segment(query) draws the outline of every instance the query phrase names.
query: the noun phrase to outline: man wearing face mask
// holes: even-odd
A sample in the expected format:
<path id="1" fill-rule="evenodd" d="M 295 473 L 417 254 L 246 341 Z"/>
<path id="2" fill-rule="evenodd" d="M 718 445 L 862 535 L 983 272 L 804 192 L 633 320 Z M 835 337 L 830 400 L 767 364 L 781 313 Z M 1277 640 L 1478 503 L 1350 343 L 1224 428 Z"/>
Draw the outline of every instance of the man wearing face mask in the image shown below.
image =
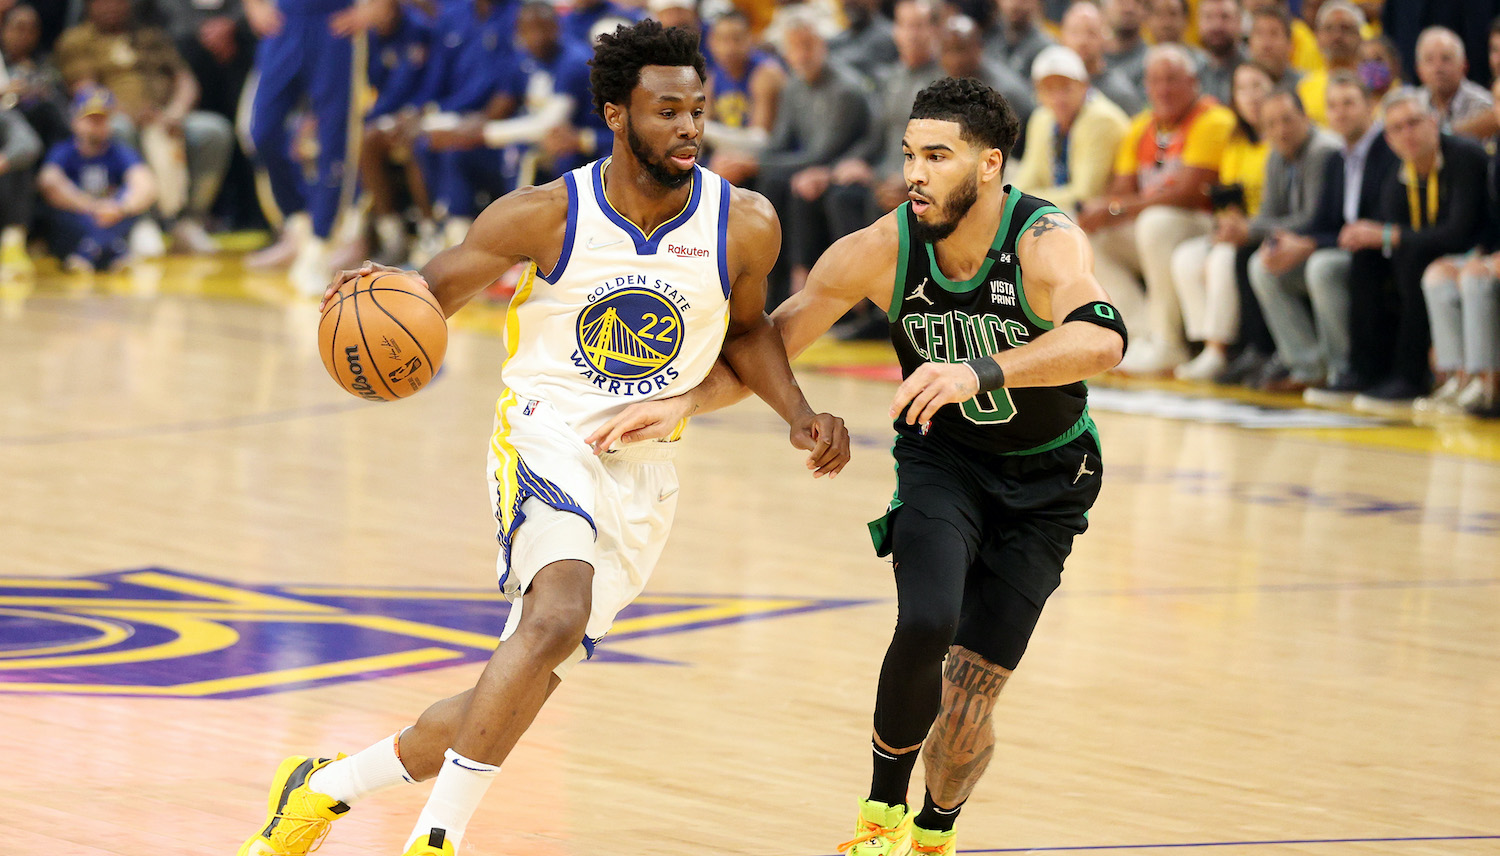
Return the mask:
<path id="1" fill-rule="evenodd" d="M 1382 100 L 1403 76 L 1403 69 L 1396 46 L 1389 38 L 1380 36 L 1367 39 L 1361 44 L 1358 53 L 1357 75 L 1360 81 L 1371 93 L 1377 104 Z"/>

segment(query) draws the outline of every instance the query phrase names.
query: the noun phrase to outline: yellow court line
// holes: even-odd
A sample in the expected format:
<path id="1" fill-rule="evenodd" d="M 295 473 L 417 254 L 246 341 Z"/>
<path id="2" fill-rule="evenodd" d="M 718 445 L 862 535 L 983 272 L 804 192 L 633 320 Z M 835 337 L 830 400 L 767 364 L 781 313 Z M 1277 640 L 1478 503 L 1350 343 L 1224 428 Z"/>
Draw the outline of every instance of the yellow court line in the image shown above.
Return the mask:
<path id="1" fill-rule="evenodd" d="M 171 631 L 176 635 L 171 639 L 156 645 L 90 654 L 78 653 L 55 656 L 12 659 L 0 662 L 0 672 L 13 670 L 22 671 L 52 668 L 79 668 L 162 661 L 220 651 L 233 645 L 239 640 L 239 634 L 234 629 L 215 621 L 195 616 L 144 616 L 137 612 L 98 610 L 90 613 L 100 617 L 155 624 Z"/>
<path id="2" fill-rule="evenodd" d="M 104 582 L 89 580 L 83 580 L 11 577 L 0 576 L 0 589 L 23 588 L 56 589 L 92 591 L 107 590 L 110 586 Z"/>
<path id="3" fill-rule="evenodd" d="M 787 600 L 783 601 L 766 601 L 759 605 L 738 603 L 712 607 L 703 607 L 624 619 L 616 621 L 611 629 L 611 634 L 618 635 L 715 620 L 753 615 L 772 610 L 792 608 L 810 603 L 804 600 Z"/>
<path id="4" fill-rule="evenodd" d="M 214 679 L 166 687 L 92 684 L 12 683 L 0 682 L 0 692 L 29 692 L 166 697 L 201 696 L 263 688 L 280 684 L 296 683 L 413 666 L 461 658 L 461 653 L 438 648 L 425 648 L 408 652 L 380 655 L 312 666 L 227 678 Z"/>
<path id="5" fill-rule="evenodd" d="M 187 579 L 150 571 L 125 575 L 122 579 L 127 582 L 202 598 L 213 601 L 221 601 L 228 605 L 266 610 L 317 612 L 335 612 L 334 608 L 205 581 Z"/>

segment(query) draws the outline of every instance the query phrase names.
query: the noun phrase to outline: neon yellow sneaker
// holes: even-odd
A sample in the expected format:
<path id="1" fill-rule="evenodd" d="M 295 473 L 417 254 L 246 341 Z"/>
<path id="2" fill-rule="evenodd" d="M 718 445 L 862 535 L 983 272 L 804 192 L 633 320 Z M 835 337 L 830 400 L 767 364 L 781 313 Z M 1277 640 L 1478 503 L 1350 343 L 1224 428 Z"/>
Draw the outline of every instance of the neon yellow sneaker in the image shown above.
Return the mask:
<path id="1" fill-rule="evenodd" d="M 906 856 L 911 853 L 911 833 L 913 816 L 904 805 L 889 805 L 875 800 L 860 800 L 855 837 L 839 846 L 838 851 L 849 856 Z"/>
<path id="2" fill-rule="evenodd" d="M 328 833 L 332 822 L 348 812 L 351 806 L 308 788 L 307 781 L 314 771 L 332 762 L 336 758 L 311 758 L 293 755 L 281 762 L 275 774 L 269 794 L 267 820 L 261 831 L 246 841 L 239 850 L 237 856 L 304 856 L 319 847 Z M 346 757 L 339 753 L 337 760 Z"/>
<path id="3" fill-rule="evenodd" d="M 953 829 L 945 832 L 927 830 L 913 825 L 911 829 L 912 849 L 912 854 L 922 854 L 922 856 L 953 856 L 957 853 L 955 837 L 956 833 Z"/>
<path id="4" fill-rule="evenodd" d="M 432 829 L 425 839 L 419 838 L 402 856 L 454 856 L 455 852 L 454 844 L 447 840 L 443 829 Z"/>
<path id="5" fill-rule="evenodd" d="M 0 275 L 8 277 L 29 277 L 35 273 L 35 267 L 24 244 L 7 244 L 0 248 Z"/>

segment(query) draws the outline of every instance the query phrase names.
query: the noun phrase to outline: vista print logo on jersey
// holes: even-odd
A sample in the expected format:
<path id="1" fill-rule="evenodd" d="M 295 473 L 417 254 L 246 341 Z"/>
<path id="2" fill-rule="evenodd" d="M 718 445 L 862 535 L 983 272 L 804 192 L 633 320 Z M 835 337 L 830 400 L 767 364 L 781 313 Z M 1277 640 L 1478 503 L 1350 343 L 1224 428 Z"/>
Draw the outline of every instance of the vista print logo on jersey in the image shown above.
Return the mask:
<path id="1" fill-rule="evenodd" d="M 600 289 L 578 316 L 576 333 L 577 348 L 572 357 L 573 362 L 594 385 L 610 394 L 644 395 L 666 387 L 679 373 L 671 364 L 680 351 L 683 332 L 682 310 L 688 305 L 675 289 L 660 280 L 650 280 L 638 274 L 610 280 L 605 286 L 622 286 L 614 290 Z"/>

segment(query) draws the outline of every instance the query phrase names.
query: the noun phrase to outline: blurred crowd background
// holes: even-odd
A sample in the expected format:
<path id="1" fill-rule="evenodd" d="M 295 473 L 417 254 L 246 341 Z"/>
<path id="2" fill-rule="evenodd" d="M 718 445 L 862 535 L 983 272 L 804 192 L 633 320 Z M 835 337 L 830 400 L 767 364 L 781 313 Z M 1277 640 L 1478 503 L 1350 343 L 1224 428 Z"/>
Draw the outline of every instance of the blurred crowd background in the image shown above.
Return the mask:
<path id="1" fill-rule="evenodd" d="M 1385 412 L 1428 409 L 1500 417 L 1500 223 L 1495 154 L 1500 122 L 1500 0 L 948 0 L 631 0 L 363 0 L 0 0 L 0 277 L 30 276 L 45 256 L 80 276 L 167 253 L 217 254 L 231 236 L 268 235 L 243 264 L 262 271 L 284 268 L 300 292 L 321 293 L 331 271 L 366 259 L 415 266 L 460 240 L 482 206 L 518 186 L 544 182 L 609 151 L 613 138 L 594 112 L 586 65 L 595 36 L 644 17 L 699 31 L 710 65 L 706 165 L 771 199 L 783 219 L 784 247 L 770 286 L 773 305 L 798 289 L 824 248 L 906 201 L 900 141 L 914 93 L 942 75 L 978 77 L 1005 94 L 1024 125 L 1006 180 L 1063 207 L 1092 238 L 1098 276 L 1128 319 L 1133 343 L 1120 372 L 1301 394 L 1310 403 Z M 865 305 L 835 329 L 844 338 L 884 338 L 884 311 Z"/>

